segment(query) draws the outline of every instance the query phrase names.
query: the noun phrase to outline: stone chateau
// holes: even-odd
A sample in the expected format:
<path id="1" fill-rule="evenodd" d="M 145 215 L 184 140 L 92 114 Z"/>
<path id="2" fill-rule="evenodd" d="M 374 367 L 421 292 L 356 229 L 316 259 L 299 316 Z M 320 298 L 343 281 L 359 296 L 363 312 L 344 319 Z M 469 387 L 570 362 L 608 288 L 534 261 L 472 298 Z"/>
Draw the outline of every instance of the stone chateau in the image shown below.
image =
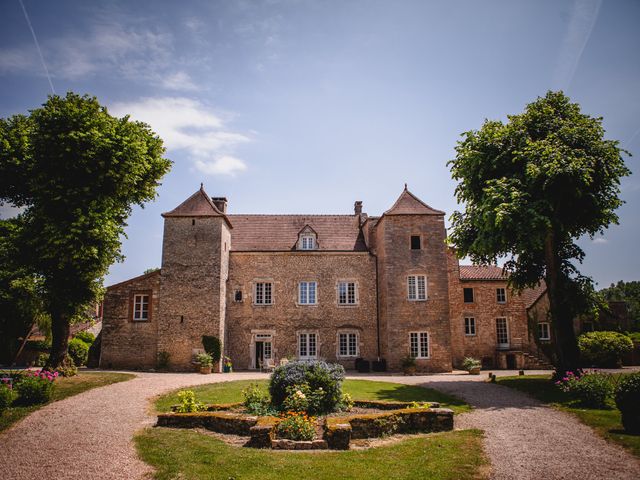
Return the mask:
<path id="1" fill-rule="evenodd" d="M 109 287 L 104 300 L 101 366 L 105 368 L 155 368 L 159 352 L 169 352 L 171 369 L 189 370 L 195 354 L 202 351 L 201 335 L 215 335 L 222 340 L 224 354 L 230 357 L 236 370 L 260 368 L 268 360 L 277 364 L 281 358 L 322 359 L 354 368 L 356 358 L 387 361 L 388 370 L 399 370 L 404 356 L 416 357 L 418 371 L 441 372 L 460 366 L 466 355 L 481 359 L 486 368 L 523 368 L 540 366 L 538 344 L 549 340 L 551 330 L 545 321 L 531 326 L 526 312 L 545 296 L 541 288 L 514 295 L 507 287 L 507 281 L 500 268 L 461 265 L 445 243 L 444 212 L 431 208 L 405 188 L 397 200 L 382 216 L 367 216 L 358 200 L 351 215 L 259 215 L 227 214 L 227 198 L 209 197 L 202 187 L 175 209 L 164 214 L 164 234 L 161 269 Z"/>

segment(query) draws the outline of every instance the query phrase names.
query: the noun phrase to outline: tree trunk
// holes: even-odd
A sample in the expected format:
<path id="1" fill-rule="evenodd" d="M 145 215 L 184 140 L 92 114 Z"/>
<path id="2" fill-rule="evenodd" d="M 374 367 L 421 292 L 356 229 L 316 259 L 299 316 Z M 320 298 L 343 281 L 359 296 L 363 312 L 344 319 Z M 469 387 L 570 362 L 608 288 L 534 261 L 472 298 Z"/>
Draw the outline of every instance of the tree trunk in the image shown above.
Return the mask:
<path id="1" fill-rule="evenodd" d="M 579 351 L 573 325 L 574 310 L 568 303 L 564 293 L 567 280 L 561 270 L 561 261 L 557 253 L 557 246 L 553 230 L 549 230 L 545 242 L 546 282 L 550 308 L 550 314 L 554 337 L 553 341 L 556 358 L 554 359 L 557 374 L 564 376 L 565 372 L 579 370 Z"/>
<path id="2" fill-rule="evenodd" d="M 68 347 L 68 340 L 70 329 L 69 316 L 59 312 L 52 312 L 51 317 L 52 341 L 50 356 L 45 368 L 52 370 L 60 366 L 63 362 L 67 353 Z"/>

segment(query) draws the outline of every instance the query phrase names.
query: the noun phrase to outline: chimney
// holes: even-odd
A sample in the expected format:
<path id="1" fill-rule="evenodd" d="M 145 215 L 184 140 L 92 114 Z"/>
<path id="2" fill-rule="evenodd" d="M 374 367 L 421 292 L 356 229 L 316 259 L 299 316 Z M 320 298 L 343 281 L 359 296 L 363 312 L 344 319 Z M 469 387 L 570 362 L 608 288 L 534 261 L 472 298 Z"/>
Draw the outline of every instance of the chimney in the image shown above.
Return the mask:
<path id="1" fill-rule="evenodd" d="M 354 206 L 354 211 L 355 215 L 361 215 L 362 213 L 362 201 L 355 201 Z"/>
<path id="2" fill-rule="evenodd" d="M 227 198 L 225 197 L 212 197 L 212 201 L 218 210 L 224 214 L 226 214 L 227 204 Z"/>

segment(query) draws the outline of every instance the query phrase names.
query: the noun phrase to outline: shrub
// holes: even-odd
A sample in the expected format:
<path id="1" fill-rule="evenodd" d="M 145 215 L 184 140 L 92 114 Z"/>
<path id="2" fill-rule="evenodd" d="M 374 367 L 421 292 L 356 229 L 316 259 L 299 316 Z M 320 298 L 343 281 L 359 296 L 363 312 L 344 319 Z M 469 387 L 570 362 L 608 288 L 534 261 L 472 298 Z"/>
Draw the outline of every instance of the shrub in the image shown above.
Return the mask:
<path id="1" fill-rule="evenodd" d="M 617 386 L 615 396 L 616 405 L 621 412 L 622 416 L 622 424 L 627 432 L 635 434 L 640 434 L 640 372 L 635 373 L 623 376 Z"/>
<path id="2" fill-rule="evenodd" d="M 213 365 L 213 361 L 212 356 L 207 353 L 198 353 L 200 354 L 196 355 L 196 360 L 200 365 L 202 367 L 212 366 Z"/>
<path id="3" fill-rule="evenodd" d="M 481 367 L 481 363 L 480 360 L 470 357 L 465 357 L 462 365 L 464 370 L 470 371 L 474 369 L 479 368 Z"/>
<path id="4" fill-rule="evenodd" d="M 212 357 L 214 364 L 221 360 L 221 355 L 222 347 L 220 339 L 214 336 L 202 335 L 202 343 L 206 353 L 207 353 Z"/>
<path id="5" fill-rule="evenodd" d="M 64 377 L 71 377 L 76 376 L 78 371 L 72 358 L 68 355 L 66 355 L 62 365 L 57 368 L 56 371 L 58 374 Z"/>
<path id="6" fill-rule="evenodd" d="M 343 394 L 339 403 L 338 407 L 340 411 L 344 411 L 347 412 L 351 411 L 354 405 L 354 402 L 351 395 L 347 393 L 343 393 Z"/>
<path id="7" fill-rule="evenodd" d="M 402 359 L 401 363 L 401 367 L 404 369 L 408 369 L 415 368 L 417 364 L 415 358 L 411 356 L 407 356 Z"/>
<path id="8" fill-rule="evenodd" d="M 13 400 L 13 391 L 10 384 L 1 383 L 0 386 L 0 415 L 7 409 L 10 407 Z"/>
<path id="9" fill-rule="evenodd" d="M 74 335 L 73 339 L 77 339 L 82 341 L 89 345 L 90 346 L 95 340 L 95 336 L 93 333 L 86 331 L 81 331 Z"/>
<path id="10" fill-rule="evenodd" d="M 40 353 L 34 363 L 35 366 L 40 367 L 44 367 L 49 359 L 50 355 L 49 353 Z"/>
<path id="11" fill-rule="evenodd" d="M 603 331 L 601 332 L 590 332 L 583 334 L 578 338 L 578 342 L 583 362 L 589 365 L 593 365 L 608 368 L 615 368 L 621 366 L 622 362 L 622 356 L 633 349 L 633 343 L 629 337 L 620 333 Z"/>
<path id="12" fill-rule="evenodd" d="M 158 358 L 157 363 L 158 369 L 162 369 L 163 370 L 168 368 L 170 359 L 170 353 L 166 351 L 161 351 L 159 352 L 158 353 Z"/>
<path id="13" fill-rule="evenodd" d="M 58 376 L 57 372 L 52 373 L 43 370 L 26 376 L 19 381 L 16 386 L 16 390 L 18 394 L 18 402 L 23 405 L 33 405 L 49 402 L 53 394 L 55 380 Z"/>
<path id="14" fill-rule="evenodd" d="M 287 387 L 287 396 L 282 405 L 283 411 L 302 412 L 307 412 L 309 409 L 309 400 L 308 395 L 310 391 L 309 387 L 306 383 L 301 385 L 295 385 Z"/>
<path id="15" fill-rule="evenodd" d="M 89 349 L 89 345 L 83 341 L 79 339 L 73 338 L 69 343 L 68 348 L 68 352 L 76 366 L 80 366 L 85 364 L 88 358 Z"/>
<path id="16" fill-rule="evenodd" d="M 582 375 L 575 375 L 571 372 L 567 372 L 567 376 L 555 382 L 558 387 L 578 400 L 583 406 L 591 408 L 605 408 L 607 405 L 607 399 L 613 394 L 613 386 L 610 375 L 596 372 Z"/>
<path id="17" fill-rule="evenodd" d="M 206 408 L 203 404 L 196 401 L 195 394 L 193 391 L 189 390 L 178 391 L 178 396 L 180 403 L 176 410 L 179 413 L 188 413 L 202 411 Z"/>
<path id="18" fill-rule="evenodd" d="M 275 412 L 271 405 L 270 397 L 267 391 L 263 390 L 256 384 L 251 384 L 242 391 L 243 399 L 243 404 L 248 412 L 254 415 L 259 415 L 263 416 L 268 415 L 273 415 Z"/>
<path id="19" fill-rule="evenodd" d="M 277 424 L 276 431 L 280 437 L 292 440 L 312 440 L 315 436 L 315 417 L 308 417 L 305 413 L 289 412 L 283 415 L 282 420 Z"/>
<path id="20" fill-rule="evenodd" d="M 344 379 L 344 368 L 338 364 L 329 364 L 325 362 L 308 362 L 294 361 L 277 367 L 271 377 L 269 388 L 273 405 L 280 408 L 287 397 L 287 387 L 307 384 L 310 393 L 314 391 L 315 412 L 331 412 L 336 410 L 342 397 L 342 383 Z"/>

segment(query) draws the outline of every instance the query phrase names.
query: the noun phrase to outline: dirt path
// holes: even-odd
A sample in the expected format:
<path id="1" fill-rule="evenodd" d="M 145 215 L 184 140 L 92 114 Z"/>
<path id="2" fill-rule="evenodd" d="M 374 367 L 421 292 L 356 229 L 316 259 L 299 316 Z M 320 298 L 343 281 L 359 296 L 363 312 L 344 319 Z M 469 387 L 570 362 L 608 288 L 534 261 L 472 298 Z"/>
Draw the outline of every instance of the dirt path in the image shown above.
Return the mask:
<path id="1" fill-rule="evenodd" d="M 137 458 L 132 438 L 137 431 L 154 423 L 155 419 L 149 412 L 150 398 L 172 389 L 197 384 L 253 378 L 266 378 L 267 374 L 243 373 L 220 375 L 137 373 L 138 377 L 130 381 L 99 388 L 51 404 L 37 411 L 0 436 L 0 461 L 4 478 L 17 480 L 38 478 L 59 479 L 141 479 L 151 474 L 151 468 Z M 353 376 L 359 378 L 427 386 L 460 396 L 476 408 L 473 412 L 456 417 L 456 428 L 477 428 L 486 431 L 485 447 L 493 466 L 493 479 L 635 479 L 640 479 L 640 462 L 620 448 L 603 440 L 572 416 L 545 406 L 525 395 L 505 387 L 484 383 L 484 378 L 448 374 L 416 377 L 390 376 Z"/>
<path id="2" fill-rule="evenodd" d="M 266 374 L 237 373 L 221 375 L 137 373 L 138 377 L 129 381 L 94 389 L 58 402 L 54 402 L 35 412 L 4 433 L 0 435 L 0 462 L 3 479 L 22 480 L 44 479 L 59 480 L 75 479 L 108 480 L 120 479 L 127 480 L 143 478 L 151 473 L 151 468 L 137 457 L 132 438 L 137 431 L 154 423 L 155 418 L 149 414 L 149 400 L 160 393 L 185 386 L 222 381 L 256 378 L 266 378 Z"/>
<path id="3" fill-rule="evenodd" d="M 571 415 L 546 406 L 529 396 L 509 388 L 485 382 L 486 377 L 472 377 L 465 375 L 442 375 L 427 377 L 390 377 L 389 381 L 416 384 L 437 389 L 464 399 L 475 408 L 472 412 L 456 416 L 455 426 L 460 429 L 477 428 L 485 431 L 484 447 L 492 463 L 492 479 L 501 480 L 511 479 L 516 480 L 595 479 L 640 480 L 640 462 L 620 447 L 607 442 Z"/>

